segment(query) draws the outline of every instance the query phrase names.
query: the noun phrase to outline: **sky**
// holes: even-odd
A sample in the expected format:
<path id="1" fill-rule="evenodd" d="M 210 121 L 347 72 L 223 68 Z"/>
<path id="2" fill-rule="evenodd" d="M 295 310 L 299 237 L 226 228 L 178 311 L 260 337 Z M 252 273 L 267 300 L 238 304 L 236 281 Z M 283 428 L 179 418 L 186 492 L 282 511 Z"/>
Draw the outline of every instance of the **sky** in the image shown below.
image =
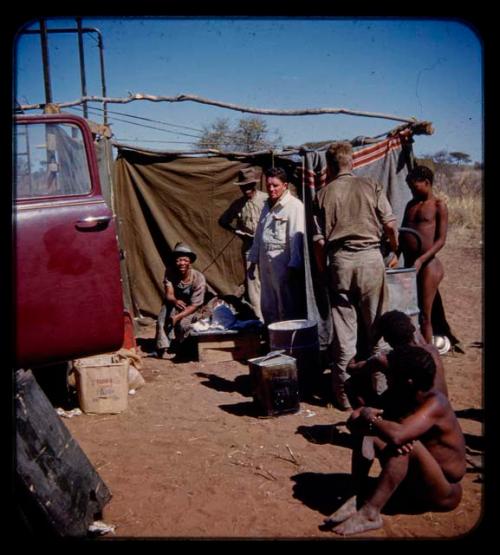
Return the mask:
<path id="1" fill-rule="evenodd" d="M 123 98 L 132 93 L 172 96 L 180 94 L 192 94 L 219 101 L 257 108 L 278 109 L 340 108 L 410 117 L 432 122 L 435 134 L 415 136 L 414 151 L 418 157 L 444 150 L 469 154 L 472 161 L 483 161 L 483 52 L 481 38 L 466 22 L 453 19 L 368 18 L 174 17 L 164 18 L 82 17 L 82 26 L 100 29 L 103 39 L 107 96 Z M 232 125 L 251 114 L 191 102 L 169 103 L 136 101 L 126 104 L 108 104 L 109 119 L 115 140 L 157 150 L 192 150 L 203 128 L 219 118 L 227 118 Z M 355 116 L 330 114 L 309 116 L 263 116 L 272 136 L 277 132 L 285 145 L 296 146 L 309 142 L 376 136 L 400 125 L 397 121 Z M 48 36 L 53 101 L 58 102 L 74 101 L 81 97 L 77 33 L 52 34 Z M 39 35 L 17 34 L 13 62 L 15 99 L 22 105 L 45 102 Z M 87 95 L 102 96 L 96 34 L 84 34 Z M 47 19 L 47 28 L 77 28 L 75 19 Z M 89 118 L 102 123 L 102 104 L 90 103 Z M 39 29 L 38 21 L 34 21 L 23 28 Z M 81 115 L 80 108 L 66 110 Z M 129 116 L 145 118 L 152 121 L 134 119 Z"/>

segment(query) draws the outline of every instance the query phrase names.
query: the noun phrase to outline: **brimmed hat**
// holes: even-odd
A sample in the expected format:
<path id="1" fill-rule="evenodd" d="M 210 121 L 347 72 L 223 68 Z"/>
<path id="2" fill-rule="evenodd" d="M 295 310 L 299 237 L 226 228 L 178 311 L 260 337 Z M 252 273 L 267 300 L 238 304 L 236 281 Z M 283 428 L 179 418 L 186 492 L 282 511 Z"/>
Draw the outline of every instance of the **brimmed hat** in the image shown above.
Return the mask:
<path id="1" fill-rule="evenodd" d="M 185 256 L 189 257 L 191 262 L 193 262 L 196 260 L 197 256 L 186 244 L 182 242 L 178 242 L 175 246 L 169 258 L 173 261 L 180 256 Z"/>
<path id="2" fill-rule="evenodd" d="M 240 170 L 238 174 L 238 180 L 233 183 L 239 186 L 242 186 L 251 184 L 256 183 L 260 181 L 260 176 L 257 172 L 255 168 L 250 167 Z"/>

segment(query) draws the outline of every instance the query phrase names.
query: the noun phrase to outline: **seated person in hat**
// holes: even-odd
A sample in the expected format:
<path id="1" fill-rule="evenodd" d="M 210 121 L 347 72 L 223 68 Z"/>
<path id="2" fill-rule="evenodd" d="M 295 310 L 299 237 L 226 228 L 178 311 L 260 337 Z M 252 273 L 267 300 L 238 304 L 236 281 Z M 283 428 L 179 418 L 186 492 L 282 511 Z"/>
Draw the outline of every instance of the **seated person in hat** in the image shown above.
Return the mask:
<path id="1" fill-rule="evenodd" d="M 245 286 L 245 295 L 253 309 L 258 319 L 263 320 L 260 304 L 260 280 L 257 270 L 253 280 L 248 279 L 248 271 L 250 264 L 248 257 L 261 213 L 268 195 L 257 189 L 257 185 L 260 181 L 260 176 L 254 168 L 250 167 L 239 171 L 238 180 L 233 183 L 239 186 L 242 195 L 233 202 L 219 218 L 219 225 L 239 236 L 242 241 L 242 256 L 246 271 Z"/>
<path id="2" fill-rule="evenodd" d="M 181 344 L 188 335 L 191 324 L 198 320 L 197 313 L 203 304 L 206 290 L 206 279 L 202 273 L 192 268 L 192 264 L 196 259 L 196 254 L 184 243 L 178 242 L 171 254 L 170 263 L 166 269 L 164 278 L 165 298 L 157 320 L 155 341 L 158 358 L 170 359 L 176 356 L 171 342 L 175 340 L 176 345 Z"/>

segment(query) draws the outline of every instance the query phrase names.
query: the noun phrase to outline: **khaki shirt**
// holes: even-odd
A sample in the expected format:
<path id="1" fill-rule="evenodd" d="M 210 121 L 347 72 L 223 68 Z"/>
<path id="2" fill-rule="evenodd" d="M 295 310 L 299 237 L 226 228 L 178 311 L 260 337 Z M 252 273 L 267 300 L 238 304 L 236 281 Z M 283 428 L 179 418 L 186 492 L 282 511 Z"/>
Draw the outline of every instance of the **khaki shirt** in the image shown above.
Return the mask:
<path id="1" fill-rule="evenodd" d="M 250 199 L 244 196 L 235 200 L 224 213 L 219 220 L 220 226 L 234 231 L 238 230 L 249 234 L 253 236 L 255 233 L 262 209 L 268 197 L 266 193 L 256 190 L 254 196 Z M 231 225 L 236 219 L 236 227 Z"/>
<path id="2" fill-rule="evenodd" d="M 396 219 L 386 195 L 381 185 L 369 178 L 355 176 L 350 173 L 342 173 L 317 193 L 314 204 L 315 233 L 313 237 L 314 242 L 324 238 L 326 251 L 342 249 L 357 251 L 379 247 L 383 231 L 383 225 Z"/>

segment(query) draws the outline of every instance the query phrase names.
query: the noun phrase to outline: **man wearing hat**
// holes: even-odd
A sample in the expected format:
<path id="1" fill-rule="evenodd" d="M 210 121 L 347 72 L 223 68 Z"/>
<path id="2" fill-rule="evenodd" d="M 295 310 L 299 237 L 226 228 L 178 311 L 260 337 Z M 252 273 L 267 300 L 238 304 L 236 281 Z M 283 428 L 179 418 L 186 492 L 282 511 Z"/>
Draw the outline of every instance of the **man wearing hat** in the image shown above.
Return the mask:
<path id="1" fill-rule="evenodd" d="M 219 219 L 219 224 L 224 228 L 238 235 L 242 240 L 242 254 L 246 270 L 245 286 L 247 299 L 250 303 L 257 317 L 262 320 L 262 314 L 260 304 L 261 289 L 259 275 L 253 280 L 248 280 L 248 269 L 250 264 L 248 260 L 248 254 L 252 246 L 254 236 L 261 212 L 267 199 L 267 194 L 255 188 L 261 177 L 254 168 L 250 167 L 242 170 L 238 173 L 238 179 L 233 183 L 240 187 L 242 196 L 234 201 Z"/>
<path id="2" fill-rule="evenodd" d="M 165 293 L 165 298 L 157 320 L 155 341 L 158 358 L 171 359 L 177 354 L 173 351 L 172 342 L 174 338 L 177 346 L 182 343 L 189 333 L 190 325 L 197 320 L 197 311 L 203 305 L 206 289 L 206 280 L 203 274 L 190 266 L 197 259 L 196 254 L 184 243 L 178 242 L 172 251 L 163 281 Z"/>

